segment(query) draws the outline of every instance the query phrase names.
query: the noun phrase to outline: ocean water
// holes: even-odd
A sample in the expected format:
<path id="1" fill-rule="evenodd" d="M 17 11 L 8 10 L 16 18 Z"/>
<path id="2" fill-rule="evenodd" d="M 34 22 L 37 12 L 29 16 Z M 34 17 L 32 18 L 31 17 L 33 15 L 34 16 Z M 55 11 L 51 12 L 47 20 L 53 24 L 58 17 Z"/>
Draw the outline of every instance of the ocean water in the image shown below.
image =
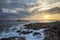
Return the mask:
<path id="1" fill-rule="evenodd" d="M 41 21 L 15 21 L 9 20 L 11 21 L 0 21 L 0 39 L 3 38 L 15 37 L 16 36 L 21 37 L 23 36 L 27 39 L 25 40 L 42 40 L 46 37 L 45 36 L 44 30 L 47 30 L 45 29 L 36 30 L 28 29 L 24 29 L 24 25 L 27 24 L 32 23 L 36 23 L 40 22 L 41 24 Z M 19 31 L 17 30 L 25 31 L 30 30 L 28 31 L 33 31 L 32 33 L 28 34 L 24 35 L 26 34 L 20 34 L 15 31 Z M 38 35 L 34 36 L 33 35 L 34 32 L 38 32 L 42 35 Z"/>

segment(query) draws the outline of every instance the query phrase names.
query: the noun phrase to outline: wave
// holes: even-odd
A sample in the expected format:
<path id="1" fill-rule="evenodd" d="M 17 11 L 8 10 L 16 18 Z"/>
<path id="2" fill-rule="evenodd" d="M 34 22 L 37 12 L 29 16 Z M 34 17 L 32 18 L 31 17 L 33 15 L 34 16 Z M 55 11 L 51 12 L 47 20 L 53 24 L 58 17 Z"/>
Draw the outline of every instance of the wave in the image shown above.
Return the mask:
<path id="1" fill-rule="evenodd" d="M 16 26 L 15 25 L 10 27 L 10 28 L 7 30 L 8 32 L 3 32 L 0 34 L 0 40 L 1 38 L 9 38 L 9 37 L 15 37 L 15 36 L 21 37 L 24 36 L 26 38 L 26 40 L 43 40 L 45 36 L 45 33 L 44 32 L 45 29 L 40 29 L 40 30 L 25 29 L 23 25 L 25 25 L 25 24 L 20 24 Z M 31 33 L 28 33 L 26 34 L 24 32 L 31 32 Z M 37 35 L 34 35 L 35 33 L 37 33 Z M 31 31 L 33 31 L 32 33 Z M 25 23 L 28 24 L 28 23 Z M 23 33 L 22 33 L 23 32 Z"/>

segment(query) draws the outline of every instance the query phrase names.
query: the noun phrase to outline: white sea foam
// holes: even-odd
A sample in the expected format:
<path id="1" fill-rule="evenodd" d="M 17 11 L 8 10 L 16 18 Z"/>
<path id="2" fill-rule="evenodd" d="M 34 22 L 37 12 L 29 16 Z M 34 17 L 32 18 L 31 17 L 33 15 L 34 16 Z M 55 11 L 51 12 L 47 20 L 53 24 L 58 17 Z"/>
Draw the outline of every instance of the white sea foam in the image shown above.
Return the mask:
<path id="1" fill-rule="evenodd" d="M 23 27 L 24 24 L 20 24 L 16 26 L 15 25 L 9 28 L 9 32 L 3 32 L 0 34 L 0 38 L 5 38 L 19 36 L 17 37 L 21 36 L 20 37 L 24 36 L 26 39 L 27 40 L 43 40 L 45 36 L 44 33 L 45 35 L 44 30 L 47 30 L 45 29 L 36 30 L 28 29 L 24 29 L 24 25 Z M 26 34 L 20 34 L 15 31 L 19 31 L 17 30 L 25 31 L 29 30 L 27 31 L 34 31 L 32 33 Z M 37 32 L 41 34 L 40 36 L 39 34 L 34 36 L 33 36 L 34 32 Z"/>

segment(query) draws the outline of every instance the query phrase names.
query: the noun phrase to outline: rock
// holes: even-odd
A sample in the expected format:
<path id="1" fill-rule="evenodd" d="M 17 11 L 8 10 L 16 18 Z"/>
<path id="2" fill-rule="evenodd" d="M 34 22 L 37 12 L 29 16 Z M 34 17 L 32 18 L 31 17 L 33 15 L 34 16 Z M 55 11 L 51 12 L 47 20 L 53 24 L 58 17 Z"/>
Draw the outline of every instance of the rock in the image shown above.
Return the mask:
<path id="1" fill-rule="evenodd" d="M 54 22 L 48 23 L 33 23 L 24 25 L 26 29 L 29 29 L 38 30 L 42 28 L 47 28 L 47 30 L 45 30 L 45 35 L 46 37 L 42 40 L 60 40 L 60 22 L 58 21 Z M 3 38 L 0 40 L 17 40 L 15 39 L 20 40 L 25 40 L 25 37 L 11 37 L 7 38 Z M 28 31 L 30 30 L 24 31 L 19 32 L 21 31 L 20 30 L 16 31 L 21 33 L 22 34 L 28 34 L 33 32 L 34 31 Z M 33 35 L 33 36 L 37 36 L 38 34 L 39 38 L 41 34 L 38 32 L 34 32 Z"/>
<path id="2" fill-rule="evenodd" d="M 27 29 L 39 30 L 42 28 L 47 28 L 48 27 L 48 23 L 33 23 L 24 25 L 26 30 Z"/>
<path id="3" fill-rule="evenodd" d="M 41 38 L 41 34 L 38 32 L 34 32 L 33 35 L 34 36 L 38 38 Z"/>
<path id="4" fill-rule="evenodd" d="M 11 40 L 7 38 L 3 38 L 1 39 L 0 40 Z"/>
<path id="5" fill-rule="evenodd" d="M 24 34 L 28 34 L 34 32 L 32 31 L 23 31 L 20 33 Z"/>
<path id="6" fill-rule="evenodd" d="M 4 38 L 0 39 L 1 40 L 27 40 L 23 37 L 11 37 L 7 38 Z"/>
<path id="7" fill-rule="evenodd" d="M 52 26 L 48 26 L 50 27 L 46 30 L 45 29 L 46 37 L 45 36 L 44 40 L 60 40 L 60 22 L 56 22 L 49 24 Z"/>
<path id="8" fill-rule="evenodd" d="M 33 36 L 37 35 L 41 35 L 39 32 L 35 32 L 34 31 Z"/>
<path id="9" fill-rule="evenodd" d="M 24 25 L 26 29 L 29 29 L 38 30 L 42 28 L 47 28 L 47 30 L 45 30 L 45 35 L 47 36 L 43 39 L 46 40 L 60 40 L 60 21 L 56 21 L 56 22 L 44 23 L 32 23 Z M 32 35 L 37 35 L 41 33 L 39 33 L 35 33 Z"/>
<path id="10" fill-rule="evenodd" d="M 18 33 L 19 33 L 22 31 L 20 30 L 15 31 Z"/>

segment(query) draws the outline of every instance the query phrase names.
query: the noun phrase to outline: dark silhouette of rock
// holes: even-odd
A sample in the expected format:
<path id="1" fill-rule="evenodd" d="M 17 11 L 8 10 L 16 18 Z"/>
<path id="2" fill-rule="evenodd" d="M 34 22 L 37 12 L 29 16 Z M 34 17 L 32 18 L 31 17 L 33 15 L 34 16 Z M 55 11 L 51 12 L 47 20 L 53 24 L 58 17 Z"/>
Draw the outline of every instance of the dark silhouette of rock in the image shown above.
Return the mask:
<path id="1" fill-rule="evenodd" d="M 37 35 L 41 35 L 39 32 L 35 32 L 34 31 L 33 36 Z"/>
<path id="2" fill-rule="evenodd" d="M 22 31 L 21 34 L 28 34 L 34 32 L 32 31 Z"/>
<path id="3" fill-rule="evenodd" d="M 18 33 L 19 33 L 22 31 L 20 30 L 15 31 Z"/>
<path id="4" fill-rule="evenodd" d="M 3 40 L 9 40 L 11 39 L 5 38 L 0 39 Z"/>
<path id="5" fill-rule="evenodd" d="M 31 29 L 38 30 L 42 28 L 45 28 L 49 25 L 46 23 L 32 23 L 30 24 L 24 25 L 26 29 Z"/>
<path id="6" fill-rule="evenodd" d="M 23 37 L 11 37 L 7 38 L 4 38 L 0 39 L 1 40 L 27 40 Z"/>

